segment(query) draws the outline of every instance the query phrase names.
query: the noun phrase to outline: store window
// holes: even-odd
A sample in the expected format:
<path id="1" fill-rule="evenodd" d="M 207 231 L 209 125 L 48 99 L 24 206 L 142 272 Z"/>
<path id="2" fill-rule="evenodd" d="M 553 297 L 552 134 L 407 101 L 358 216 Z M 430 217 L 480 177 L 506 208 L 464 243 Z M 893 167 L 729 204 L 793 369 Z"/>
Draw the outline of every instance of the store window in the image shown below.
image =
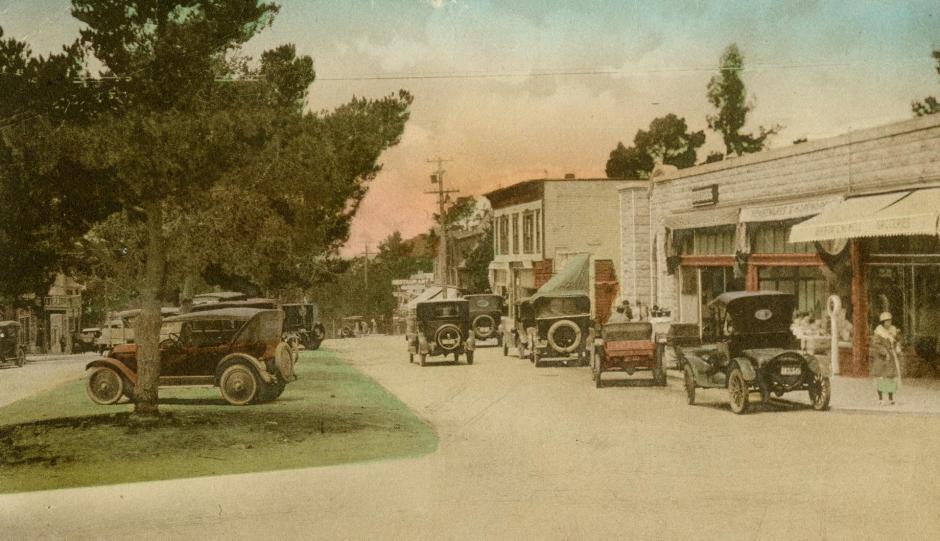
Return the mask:
<path id="1" fill-rule="evenodd" d="M 734 253 L 734 239 L 735 231 L 734 226 L 720 226 L 718 227 L 702 228 L 693 230 L 691 235 L 682 235 L 678 248 L 681 255 L 730 255 Z"/>
<path id="2" fill-rule="evenodd" d="M 503 255 L 509 254 L 509 219 L 508 215 L 503 215 L 499 217 L 499 253 Z"/>
<path id="3" fill-rule="evenodd" d="M 771 266 L 758 268 L 758 289 L 763 290 L 773 290 L 795 295 L 797 299 L 797 311 L 817 316 L 821 316 L 825 313 L 828 296 L 828 287 L 827 282 L 820 268 L 816 267 L 780 267 Z"/>
<path id="4" fill-rule="evenodd" d="M 515 212 L 512 216 L 512 254 L 519 254 L 519 214 Z"/>
<path id="5" fill-rule="evenodd" d="M 499 246 L 499 220 L 495 219 L 493 222 L 493 246 L 494 256 L 500 255 Z"/>
<path id="6" fill-rule="evenodd" d="M 535 210 L 535 215 L 534 219 L 535 227 L 535 253 L 542 253 L 541 236 L 541 221 L 540 210 Z"/>
<path id="7" fill-rule="evenodd" d="M 753 240 L 752 252 L 762 254 L 787 253 L 815 253 L 816 251 L 813 243 L 809 242 L 791 243 L 787 243 L 792 225 L 780 224 L 760 224 L 756 228 Z"/>
<path id="8" fill-rule="evenodd" d="M 527 211 L 523 213 L 523 254 L 532 254 L 534 250 L 534 213 L 531 211 Z"/>

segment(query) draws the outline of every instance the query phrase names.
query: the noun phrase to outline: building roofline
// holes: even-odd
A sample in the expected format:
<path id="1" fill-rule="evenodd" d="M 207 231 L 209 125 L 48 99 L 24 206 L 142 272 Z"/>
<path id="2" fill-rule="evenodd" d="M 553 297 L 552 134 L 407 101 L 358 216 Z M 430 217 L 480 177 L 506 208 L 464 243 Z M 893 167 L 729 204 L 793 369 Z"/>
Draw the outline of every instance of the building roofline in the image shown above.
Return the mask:
<path id="1" fill-rule="evenodd" d="M 653 180 L 654 184 L 726 170 L 749 166 L 760 163 L 774 161 L 860 143 L 940 127 L 940 115 L 928 115 L 926 116 L 848 132 L 835 136 L 746 155 L 729 158 L 718 162 L 697 165 L 667 174 Z"/>
<path id="2" fill-rule="evenodd" d="M 593 181 L 616 182 L 624 182 L 631 179 L 594 178 L 576 178 L 572 179 L 560 178 L 544 178 L 540 179 L 529 179 L 520 181 L 482 194 L 483 196 L 488 198 L 492 195 L 496 195 L 502 193 L 527 185 L 538 183 L 553 182 L 563 182 L 580 183 Z"/>

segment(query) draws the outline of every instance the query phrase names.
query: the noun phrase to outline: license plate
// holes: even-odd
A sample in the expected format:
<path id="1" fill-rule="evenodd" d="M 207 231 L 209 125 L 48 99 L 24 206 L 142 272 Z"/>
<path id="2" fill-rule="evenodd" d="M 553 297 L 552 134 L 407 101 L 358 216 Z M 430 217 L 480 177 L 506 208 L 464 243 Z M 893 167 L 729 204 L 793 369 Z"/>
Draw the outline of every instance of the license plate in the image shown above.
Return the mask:
<path id="1" fill-rule="evenodd" d="M 797 376 L 801 374 L 801 368 L 798 366 L 781 366 L 780 371 L 781 375 L 786 376 Z"/>

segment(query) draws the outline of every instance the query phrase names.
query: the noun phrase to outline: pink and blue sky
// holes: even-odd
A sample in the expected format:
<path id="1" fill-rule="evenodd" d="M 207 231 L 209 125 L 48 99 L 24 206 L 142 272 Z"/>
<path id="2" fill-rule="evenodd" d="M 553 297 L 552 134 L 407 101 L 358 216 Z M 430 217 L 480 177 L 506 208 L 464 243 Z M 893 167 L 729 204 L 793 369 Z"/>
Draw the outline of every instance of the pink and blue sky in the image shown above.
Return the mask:
<path id="1" fill-rule="evenodd" d="M 295 42 L 299 52 L 313 56 L 318 77 L 309 94 L 309 106 L 316 110 L 332 108 L 354 95 L 377 97 L 405 88 L 415 95 L 412 117 L 400 145 L 383 155 L 384 168 L 360 208 L 346 253 L 359 253 L 367 242 L 372 248 L 396 228 L 407 236 L 426 231 L 435 208 L 434 198 L 423 193 L 430 188 L 428 159 L 439 155 L 454 160 L 446 165 L 448 186 L 474 195 L 527 178 L 558 177 L 570 172 L 580 177 L 603 177 L 607 154 L 620 141 L 628 142 L 655 117 L 673 113 L 686 118 L 692 130 L 705 129 L 709 139 L 699 156 L 721 149 L 720 136 L 707 131 L 705 89 L 724 47 L 736 41 L 745 56 L 745 81 L 756 105 L 748 126 L 782 124 L 785 128 L 772 144 L 783 147 L 798 138 L 816 139 L 911 117 L 910 101 L 940 94 L 940 81 L 929 53 L 940 46 L 940 3 L 933 1 L 818 0 L 788 1 L 650 1 L 324 0 L 281 0 L 282 11 L 272 27 L 249 43 L 245 51 L 253 55 L 283 42 Z M 78 37 L 79 23 L 70 17 L 68 0 L 0 0 L 0 24 L 7 35 L 28 41 L 37 53 L 49 52 Z"/>

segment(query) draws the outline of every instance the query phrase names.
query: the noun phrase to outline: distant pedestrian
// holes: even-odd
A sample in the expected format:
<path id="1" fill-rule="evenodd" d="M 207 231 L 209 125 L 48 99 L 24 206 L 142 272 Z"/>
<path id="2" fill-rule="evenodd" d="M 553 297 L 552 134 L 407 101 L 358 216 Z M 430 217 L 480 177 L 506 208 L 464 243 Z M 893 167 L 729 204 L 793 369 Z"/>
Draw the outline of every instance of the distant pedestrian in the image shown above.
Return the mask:
<path id="1" fill-rule="evenodd" d="M 66 340 L 64 335 L 63 335 L 59 337 L 60 350 L 61 354 L 66 352 Z"/>
<path id="2" fill-rule="evenodd" d="M 879 323 L 872 334 L 869 351 L 870 375 L 875 378 L 875 383 L 880 405 L 893 405 L 898 386 L 898 381 L 900 374 L 900 348 L 897 338 L 898 331 L 892 324 L 892 315 L 888 312 L 882 312 L 879 317 Z"/>
<path id="3" fill-rule="evenodd" d="M 378 328 L 376 320 L 373 317 L 371 320 L 371 333 L 373 334 L 377 334 L 378 332 Z"/>

